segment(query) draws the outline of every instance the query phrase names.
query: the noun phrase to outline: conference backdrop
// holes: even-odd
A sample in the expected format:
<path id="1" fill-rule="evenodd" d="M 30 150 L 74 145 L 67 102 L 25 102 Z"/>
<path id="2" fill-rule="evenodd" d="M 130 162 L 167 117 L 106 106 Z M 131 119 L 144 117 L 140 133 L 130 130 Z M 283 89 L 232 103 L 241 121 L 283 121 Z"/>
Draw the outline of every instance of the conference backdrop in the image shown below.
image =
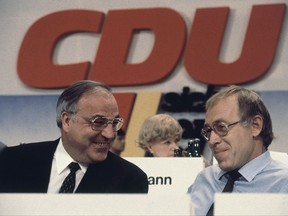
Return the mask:
<path id="1" fill-rule="evenodd" d="M 59 95 L 65 87 L 78 80 L 88 79 L 101 81 L 111 86 L 118 102 L 120 113 L 125 119 L 124 129 L 127 131 L 126 148 L 122 156 L 143 156 L 143 152 L 136 144 L 139 129 L 145 117 L 158 113 L 169 113 L 178 119 L 184 129 L 182 144 L 184 148 L 189 139 L 199 137 L 205 116 L 203 106 L 209 97 L 223 86 L 235 84 L 257 91 L 262 97 L 272 115 L 275 139 L 270 149 L 275 151 L 288 152 L 288 147 L 286 135 L 288 118 L 287 110 L 288 102 L 288 29 L 287 0 L 179 0 L 175 1 L 157 0 L 128 0 L 124 1 L 112 0 L 27 0 L 23 1 L 13 0 L 0 0 L 0 7 L 0 126 L 0 141 L 9 146 L 30 142 L 57 139 L 60 133 L 56 125 L 55 106 Z"/>

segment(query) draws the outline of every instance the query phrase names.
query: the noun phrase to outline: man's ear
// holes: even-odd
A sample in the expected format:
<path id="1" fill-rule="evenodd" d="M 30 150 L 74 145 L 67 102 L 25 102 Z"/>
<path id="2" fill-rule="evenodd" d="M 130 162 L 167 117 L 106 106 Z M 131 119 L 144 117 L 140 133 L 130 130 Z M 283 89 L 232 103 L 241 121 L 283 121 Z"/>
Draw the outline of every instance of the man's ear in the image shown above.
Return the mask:
<path id="1" fill-rule="evenodd" d="M 255 115 L 252 119 L 251 124 L 252 134 L 255 138 L 256 137 L 261 133 L 263 126 L 263 118 L 259 115 Z"/>
<path id="2" fill-rule="evenodd" d="M 67 113 L 68 112 L 64 112 L 61 114 L 62 126 L 63 130 L 66 131 L 67 131 L 68 127 L 69 127 L 71 118 L 71 114 Z"/>

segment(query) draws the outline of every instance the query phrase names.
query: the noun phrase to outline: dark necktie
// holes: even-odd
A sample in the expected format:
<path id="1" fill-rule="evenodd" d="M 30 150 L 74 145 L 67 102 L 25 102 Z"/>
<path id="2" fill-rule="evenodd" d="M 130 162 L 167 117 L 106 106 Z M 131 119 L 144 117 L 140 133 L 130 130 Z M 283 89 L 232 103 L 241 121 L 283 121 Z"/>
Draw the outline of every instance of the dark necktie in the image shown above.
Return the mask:
<path id="1" fill-rule="evenodd" d="M 70 172 L 68 176 L 65 179 L 60 189 L 59 193 L 73 193 L 75 186 L 75 180 L 76 174 L 75 174 L 78 169 L 80 169 L 80 167 L 78 163 L 72 162 L 68 165 Z"/>
<path id="2" fill-rule="evenodd" d="M 228 176 L 228 180 L 222 192 L 228 192 L 228 193 L 233 191 L 234 183 L 236 181 L 241 177 L 241 175 L 238 171 L 238 169 L 231 171 L 227 173 Z M 213 216 L 214 214 L 214 203 L 213 203 L 210 208 L 209 211 L 208 211 L 206 216 Z"/>

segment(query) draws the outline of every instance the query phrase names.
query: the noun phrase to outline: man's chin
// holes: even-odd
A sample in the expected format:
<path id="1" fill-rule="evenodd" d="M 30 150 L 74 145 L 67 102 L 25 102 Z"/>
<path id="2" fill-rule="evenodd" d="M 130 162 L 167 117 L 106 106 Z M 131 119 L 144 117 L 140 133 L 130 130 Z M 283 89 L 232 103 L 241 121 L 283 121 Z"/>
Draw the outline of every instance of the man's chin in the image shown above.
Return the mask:
<path id="1" fill-rule="evenodd" d="M 224 161 L 219 162 L 218 160 L 218 164 L 221 169 L 225 171 L 232 171 L 230 170 L 234 169 L 232 165 L 224 162 Z"/>
<path id="2" fill-rule="evenodd" d="M 93 153 L 92 158 L 91 156 L 93 163 L 95 163 L 100 162 L 105 160 L 107 157 L 109 149 L 108 150 L 95 153 Z"/>

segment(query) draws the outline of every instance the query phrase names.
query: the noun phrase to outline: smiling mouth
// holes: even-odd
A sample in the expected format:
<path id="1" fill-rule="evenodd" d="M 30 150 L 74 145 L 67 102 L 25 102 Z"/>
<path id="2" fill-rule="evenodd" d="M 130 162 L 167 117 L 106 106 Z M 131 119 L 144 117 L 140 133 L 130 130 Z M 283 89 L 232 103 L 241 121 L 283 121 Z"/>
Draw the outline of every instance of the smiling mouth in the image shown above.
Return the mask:
<path id="1" fill-rule="evenodd" d="M 227 151 L 225 150 L 215 150 L 214 153 L 215 154 L 221 153 Z"/>
<path id="2" fill-rule="evenodd" d="M 111 146 L 107 143 L 103 143 L 95 142 L 93 143 L 93 147 L 98 148 L 102 148 L 100 149 L 104 148 L 108 148 Z"/>
<path id="3" fill-rule="evenodd" d="M 224 157 L 225 155 L 224 154 L 229 150 L 225 149 L 223 150 L 215 150 L 213 153 L 215 157 L 215 158 L 219 159 Z"/>

